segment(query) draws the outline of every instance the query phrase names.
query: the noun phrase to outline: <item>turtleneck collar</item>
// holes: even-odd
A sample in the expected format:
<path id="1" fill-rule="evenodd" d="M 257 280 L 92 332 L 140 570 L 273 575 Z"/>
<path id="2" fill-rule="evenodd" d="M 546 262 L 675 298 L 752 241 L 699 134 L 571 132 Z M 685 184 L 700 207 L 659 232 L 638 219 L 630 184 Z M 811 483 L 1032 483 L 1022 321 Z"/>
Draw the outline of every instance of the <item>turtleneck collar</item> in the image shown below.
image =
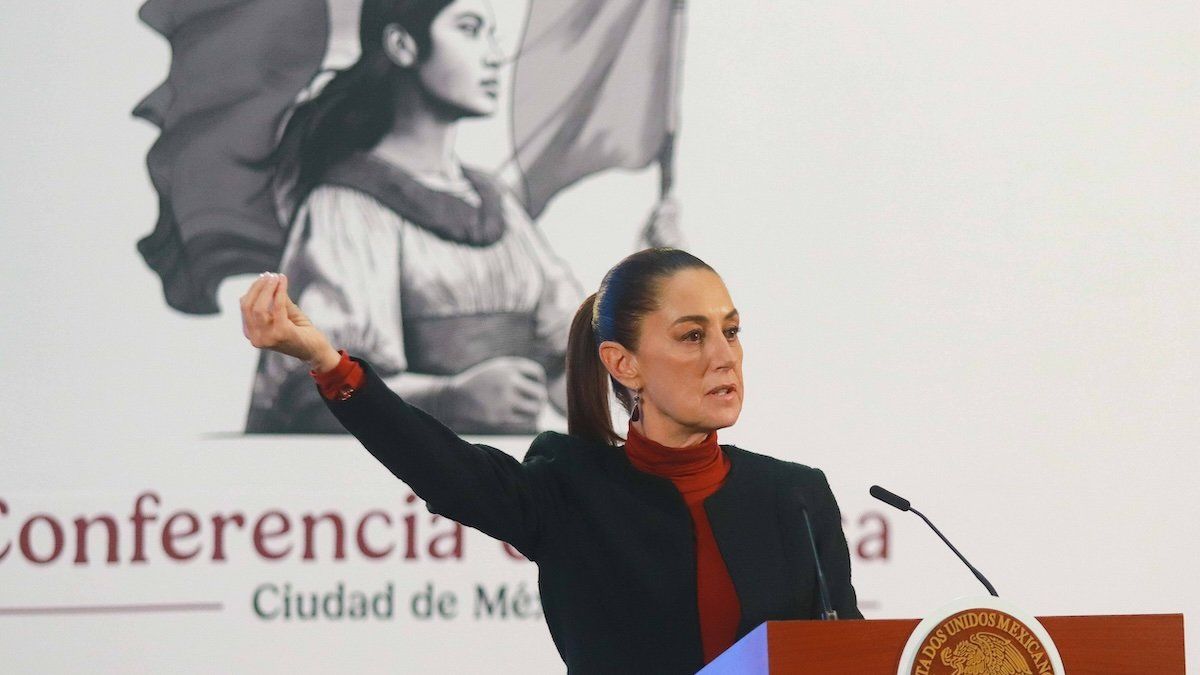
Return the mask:
<path id="1" fill-rule="evenodd" d="M 625 452 L 635 469 L 671 480 L 685 498 L 702 495 L 707 496 L 723 483 L 729 468 L 729 462 L 718 444 L 716 431 L 711 432 L 700 443 L 680 448 L 662 445 L 645 437 L 629 424 Z"/>

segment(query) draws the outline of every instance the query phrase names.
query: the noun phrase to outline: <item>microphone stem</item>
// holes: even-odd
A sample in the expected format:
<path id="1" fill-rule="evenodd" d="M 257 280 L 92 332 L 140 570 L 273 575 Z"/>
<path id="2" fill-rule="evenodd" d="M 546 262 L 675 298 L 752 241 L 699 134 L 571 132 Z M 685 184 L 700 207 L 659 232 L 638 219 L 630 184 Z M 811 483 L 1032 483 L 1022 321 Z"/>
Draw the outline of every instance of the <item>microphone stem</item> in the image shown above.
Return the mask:
<path id="1" fill-rule="evenodd" d="M 836 611 L 832 607 L 816 544 L 814 530 L 806 507 L 802 505 L 801 510 L 807 528 L 818 580 L 818 586 L 822 609 L 821 620 L 836 620 L 838 616 Z"/>
<path id="2" fill-rule="evenodd" d="M 986 588 L 993 597 L 999 597 L 997 592 L 990 582 L 974 567 L 938 529 L 926 516 L 916 509 L 910 506 L 909 510 L 919 516 L 955 554 L 971 571 L 974 575 Z"/>

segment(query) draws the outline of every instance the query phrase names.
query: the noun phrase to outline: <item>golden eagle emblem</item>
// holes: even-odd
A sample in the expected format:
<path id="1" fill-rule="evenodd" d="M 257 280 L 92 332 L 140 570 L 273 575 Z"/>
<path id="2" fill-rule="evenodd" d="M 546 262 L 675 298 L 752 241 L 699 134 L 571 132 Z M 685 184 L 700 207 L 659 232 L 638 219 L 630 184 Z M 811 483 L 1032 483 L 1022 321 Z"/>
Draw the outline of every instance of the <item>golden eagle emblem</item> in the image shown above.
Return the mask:
<path id="1" fill-rule="evenodd" d="M 947 647 L 941 651 L 940 657 L 943 664 L 954 668 L 954 675 L 1032 675 L 1030 668 L 1022 655 L 1008 638 L 988 632 L 977 632 L 951 648 Z"/>

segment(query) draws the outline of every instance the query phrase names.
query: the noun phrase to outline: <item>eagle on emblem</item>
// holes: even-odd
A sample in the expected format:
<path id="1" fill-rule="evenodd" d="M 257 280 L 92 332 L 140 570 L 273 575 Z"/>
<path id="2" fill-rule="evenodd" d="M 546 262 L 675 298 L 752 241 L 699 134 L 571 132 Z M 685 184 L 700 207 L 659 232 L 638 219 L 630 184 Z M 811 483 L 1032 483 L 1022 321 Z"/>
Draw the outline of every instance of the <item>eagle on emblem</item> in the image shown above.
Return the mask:
<path id="1" fill-rule="evenodd" d="M 954 668 L 954 675 L 1033 675 L 1021 653 L 1014 646 L 1011 640 L 995 634 L 986 632 L 978 632 L 954 646 L 952 651 L 948 646 L 941 651 L 940 657 L 943 664 Z"/>

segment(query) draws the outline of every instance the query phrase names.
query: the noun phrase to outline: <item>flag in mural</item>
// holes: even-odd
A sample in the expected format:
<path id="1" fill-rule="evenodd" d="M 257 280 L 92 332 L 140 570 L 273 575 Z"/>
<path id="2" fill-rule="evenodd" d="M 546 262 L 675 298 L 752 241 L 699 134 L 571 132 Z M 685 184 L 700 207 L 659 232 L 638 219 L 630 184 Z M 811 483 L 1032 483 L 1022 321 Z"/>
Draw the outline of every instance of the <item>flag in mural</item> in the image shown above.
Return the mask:
<path id="1" fill-rule="evenodd" d="M 148 172 L 159 197 L 160 212 L 154 231 L 138 242 L 138 249 L 148 264 L 161 277 L 167 304 L 181 311 L 198 314 L 217 313 L 216 290 L 225 276 L 276 269 L 286 236 L 271 194 L 272 168 L 268 162 L 282 120 L 320 68 L 328 40 L 328 11 L 325 0 L 148 0 L 139 11 L 140 19 L 168 39 L 173 53 L 168 78 L 136 107 L 133 114 L 157 125 L 162 133 L 147 155 Z"/>
<path id="2" fill-rule="evenodd" d="M 610 168 L 643 169 L 658 157 L 664 162 L 664 193 L 669 189 L 670 163 L 677 114 L 676 109 L 684 8 L 682 0 L 531 0 L 528 19 L 515 68 L 512 110 L 515 160 L 522 180 L 520 191 L 529 214 L 537 218 L 557 192 L 588 175 Z"/>

